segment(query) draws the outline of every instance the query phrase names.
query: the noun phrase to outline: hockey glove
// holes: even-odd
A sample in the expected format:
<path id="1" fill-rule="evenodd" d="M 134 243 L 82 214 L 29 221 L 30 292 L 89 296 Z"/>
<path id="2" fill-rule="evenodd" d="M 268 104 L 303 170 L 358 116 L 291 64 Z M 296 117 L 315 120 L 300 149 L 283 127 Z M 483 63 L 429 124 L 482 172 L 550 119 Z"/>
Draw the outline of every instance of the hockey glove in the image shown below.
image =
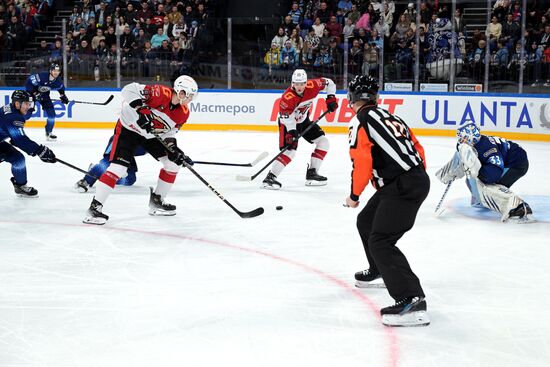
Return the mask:
<path id="1" fill-rule="evenodd" d="M 138 114 L 138 118 L 137 123 L 139 127 L 143 129 L 149 133 L 151 133 L 153 129 L 153 117 L 152 112 L 150 108 L 145 106 L 143 107 L 139 107 L 137 110 Z"/>
<path id="2" fill-rule="evenodd" d="M 36 153 L 40 159 L 44 162 L 49 163 L 53 163 L 57 162 L 55 154 L 47 147 L 43 145 L 40 145 L 38 150 Z"/>
<path id="3" fill-rule="evenodd" d="M 338 107 L 338 103 L 336 97 L 333 95 L 327 95 L 325 103 L 326 101 L 327 109 L 331 112 L 332 112 L 336 111 Z"/>
<path id="4" fill-rule="evenodd" d="M 69 102 L 69 101 L 68 97 L 64 94 L 60 94 L 60 99 L 63 104 L 68 104 Z"/>
<path id="5" fill-rule="evenodd" d="M 180 148 L 176 147 L 172 147 L 171 151 L 168 152 L 167 156 L 169 160 L 173 162 L 177 165 L 179 166 L 183 166 L 184 162 L 192 166 L 194 163 Z"/>
<path id="6" fill-rule="evenodd" d="M 297 130 L 294 129 L 289 131 L 285 134 L 285 142 L 287 149 L 292 149 L 296 150 L 297 149 L 298 141 L 298 135 Z"/>
<path id="7" fill-rule="evenodd" d="M 41 93 L 37 91 L 31 93 L 33 97 L 33 99 L 36 103 L 36 101 L 40 101 L 41 99 Z"/>

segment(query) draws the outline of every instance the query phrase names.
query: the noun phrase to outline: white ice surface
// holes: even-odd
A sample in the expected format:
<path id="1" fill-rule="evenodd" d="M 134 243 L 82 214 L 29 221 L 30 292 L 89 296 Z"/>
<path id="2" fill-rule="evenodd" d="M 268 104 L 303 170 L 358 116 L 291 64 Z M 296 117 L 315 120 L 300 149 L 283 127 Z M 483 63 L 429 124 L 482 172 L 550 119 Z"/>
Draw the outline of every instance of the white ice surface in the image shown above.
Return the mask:
<path id="1" fill-rule="evenodd" d="M 329 135 L 332 147 L 320 172 L 330 178 L 328 187 L 305 187 L 304 178 L 311 147 L 302 140 L 296 158 L 280 176 L 282 191 L 267 191 L 259 188 L 264 173 L 252 182 L 236 182 L 235 174 L 253 174 L 276 153 L 277 133 L 215 132 L 182 132 L 178 139 L 185 152 L 197 160 L 248 162 L 267 149 L 269 157 L 251 169 L 198 165 L 194 168 L 241 211 L 263 206 L 266 214 L 254 219 L 241 219 L 190 173 L 182 170 L 167 201 L 178 206 L 176 217 L 152 217 L 148 215 L 148 186 L 155 186 L 160 165 L 150 157 L 138 157 L 138 181 L 134 187 L 118 187 L 103 208 L 112 218 L 105 226 L 91 226 L 80 223 L 93 195 L 73 192 L 72 187 L 82 174 L 60 164 L 46 164 L 27 156 L 29 184 L 39 189 L 39 199 L 20 199 L 13 194 L 8 163 L 0 163 L 0 367 L 246 366 L 448 366 L 549 367 L 550 361 L 550 264 L 549 144 L 523 142 L 531 162 L 529 173 L 512 188 L 529 199 L 539 223 L 523 225 L 499 223 L 496 216 L 476 219 L 465 183 L 455 182 L 445 203 L 447 210 L 440 219 L 432 215 L 445 187 L 435 179 L 434 172 L 453 155 L 454 138 L 419 137 L 426 148 L 432 187 L 414 228 L 398 242 L 425 288 L 432 325 L 424 328 L 390 328 L 382 326 L 377 310 L 394 302 L 384 289 L 354 289 L 353 273 L 368 266 L 354 225 L 358 211 L 341 206 L 349 190 L 350 170 L 346 135 Z M 111 130 L 56 130 L 60 141 L 48 144 L 58 157 L 83 168 L 100 159 Z M 43 143 L 42 129 L 28 129 L 28 135 Z M 373 192 L 370 187 L 362 196 L 363 204 Z"/>

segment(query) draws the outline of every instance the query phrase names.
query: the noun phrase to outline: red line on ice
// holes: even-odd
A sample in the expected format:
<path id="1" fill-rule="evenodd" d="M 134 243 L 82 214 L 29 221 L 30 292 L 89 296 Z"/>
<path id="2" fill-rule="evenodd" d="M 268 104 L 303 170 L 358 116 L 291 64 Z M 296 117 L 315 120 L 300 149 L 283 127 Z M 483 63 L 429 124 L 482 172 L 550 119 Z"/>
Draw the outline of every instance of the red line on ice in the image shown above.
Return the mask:
<path id="1" fill-rule="evenodd" d="M 263 256 L 267 258 L 297 267 L 303 270 L 317 275 L 352 294 L 355 297 L 365 304 L 381 323 L 381 317 L 379 313 L 379 307 L 367 296 L 346 282 L 321 270 L 302 263 L 267 252 L 236 245 L 229 244 L 217 241 L 181 235 L 150 231 L 138 229 L 122 228 L 109 226 L 104 229 L 122 232 L 130 232 L 189 240 L 223 247 Z M 397 367 L 399 359 L 399 352 L 397 336 L 393 328 L 382 326 L 389 344 L 389 356 L 388 367 Z M 55 225 L 69 227 L 75 227 L 92 229 L 98 227 L 93 227 L 83 224 L 73 224 L 37 221 L 0 220 L 0 223 L 27 224 L 36 224 Z"/>

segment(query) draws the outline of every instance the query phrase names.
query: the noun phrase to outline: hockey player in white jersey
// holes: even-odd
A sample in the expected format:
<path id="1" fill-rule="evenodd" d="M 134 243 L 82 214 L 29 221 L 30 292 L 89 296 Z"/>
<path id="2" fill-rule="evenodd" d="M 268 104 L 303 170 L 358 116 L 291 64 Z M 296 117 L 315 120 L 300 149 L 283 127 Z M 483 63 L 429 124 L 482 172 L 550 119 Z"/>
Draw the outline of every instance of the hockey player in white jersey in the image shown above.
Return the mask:
<path id="1" fill-rule="evenodd" d="M 103 206 L 118 180 L 126 175 L 137 147 L 141 146 L 156 159 L 162 163 L 163 167 L 160 172 L 156 189 L 151 188 L 149 207 L 149 215 L 176 215 L 176 206 L 163 202 L 175 180 L 181 166 L 185 163 L 192 165 L 192 160 L 184 154 L 182 150 L 177 147 L 176 134 L 189 117 L 189 109 L 187 105 L 198 95 L 198 87 L 195 81 L 190 76 L 180 76 L 175 80 L 173 88 L 169 88 L 162 85 L 144 85 L 136 83 L 129 84 L 122 89 L 123 104 L 120 118 L 116 125 L 110 157 L 110 166 L 101 176 L 96 184 L 96 193 L 83 221 L 89 224 L 105 224 L 109 217 L 102 212 Z M 156 139 L 155 135 L 159 136 L 174 148 L 169 153 L 162 144 Z"/>

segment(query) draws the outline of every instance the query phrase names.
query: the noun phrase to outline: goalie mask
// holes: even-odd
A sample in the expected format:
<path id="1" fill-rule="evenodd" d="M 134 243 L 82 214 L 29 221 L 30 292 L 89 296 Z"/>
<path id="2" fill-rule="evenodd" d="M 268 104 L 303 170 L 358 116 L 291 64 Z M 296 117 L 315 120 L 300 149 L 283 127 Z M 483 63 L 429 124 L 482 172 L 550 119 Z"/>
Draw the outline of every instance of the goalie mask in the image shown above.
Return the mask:
<path id="1" fill-rule="evenodd" d="M 180 102 L 190 102 L 195 99 L 198 95 L 198 86 L 195 80 L 191 77 L 186 75 L 182 75 L 177 78 L 174 82 L 173 88 L 179 98 L 180 91 L 184 91 L 186 96 L 184 99 L 180 99 Z"/>
<path id="2" fill-rule="evenodd" d="M 358 75 L 349 83 L 347 96 L 350 107 L 354 103 L 360 101 L 365 101 L 370 103 L 368 104 L 377 105 L 379 87 L 378 83 L 375 79 L 370 76 L 362 75 Z"/>
<path id="3" fill-rule="evenodd" d="M 472 146 L 478 143 L 481 135 L 480 130 L 474 123 L 469 123 L 457 129 L 457 135 L 459 142 L 463 143 L 467 143 L 468 145 Z"/>

